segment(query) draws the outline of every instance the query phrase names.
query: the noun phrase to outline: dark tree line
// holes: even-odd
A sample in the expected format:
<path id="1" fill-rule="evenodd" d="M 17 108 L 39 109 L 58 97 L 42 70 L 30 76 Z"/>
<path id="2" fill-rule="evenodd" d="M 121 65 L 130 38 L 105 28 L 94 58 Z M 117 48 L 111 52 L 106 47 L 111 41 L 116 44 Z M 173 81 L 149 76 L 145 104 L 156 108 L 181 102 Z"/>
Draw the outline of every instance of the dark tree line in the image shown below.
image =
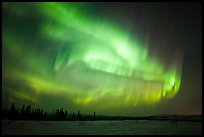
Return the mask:
<path id="1" fill-rule="evenodd" d="M 71 120 L 69 121 L 80 120 L 96 120 L 96 116 L 94 111 L 94 116 L 90 117 L 81 115 L 79 109 L 77 115 L 74 114 L 76 113 L 68 113 L 68 111 L 63 109 L 64 108 L 59 109 L 59 108 L 52 114 L 48 115 L 43 109 L 37 108 L 31 110 L 31 105 L 26 105 L 28 106 L 23 105 L 21 109 L 18 110 L 15 106 L 15 103 L 12 103 L 11 107 L 8 109 L 3 109 L 2 112 L 2 119 L 19 120 L 38 120 L 36 121 L 43 120 L 61 121 Z"/>

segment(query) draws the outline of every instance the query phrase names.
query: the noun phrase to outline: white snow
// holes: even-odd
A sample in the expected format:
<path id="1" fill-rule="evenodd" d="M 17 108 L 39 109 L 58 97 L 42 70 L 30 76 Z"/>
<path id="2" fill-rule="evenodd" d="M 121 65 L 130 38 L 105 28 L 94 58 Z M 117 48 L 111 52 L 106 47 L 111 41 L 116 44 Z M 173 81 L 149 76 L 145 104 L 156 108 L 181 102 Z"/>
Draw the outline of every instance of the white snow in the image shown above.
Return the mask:
<path id="1" fill-rule="evenodd" d="M 150 134 L 157 135 L 178 135 L 176 134 L 183 135 L 190 135 L 188 134 L 197 135 L 201 135 L 202 133 L 202 122 L 180 122 L 180 120 L 177 124 L 170 121 L 141 121 L 143 120 L 138 121 L 134 120 L 112 121 L 20 121 L 2 120 L 2 134 L 4 135 L 8 134 L 31 135 L 33 134 L 38 135 L 57 135 L 112 135 L 146 135 Z"/>

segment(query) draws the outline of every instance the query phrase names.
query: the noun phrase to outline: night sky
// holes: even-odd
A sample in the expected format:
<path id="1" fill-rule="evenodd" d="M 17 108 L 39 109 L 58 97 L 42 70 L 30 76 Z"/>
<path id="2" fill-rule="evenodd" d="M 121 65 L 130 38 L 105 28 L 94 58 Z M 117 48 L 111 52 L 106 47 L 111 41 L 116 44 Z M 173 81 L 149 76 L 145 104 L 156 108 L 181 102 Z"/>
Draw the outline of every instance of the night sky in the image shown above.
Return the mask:
<path id="1" fill-rule="evenodd" d="M 7 3 L 3 2 L 2 8 L 2 107 L 9 107 L 14 101 L 19 108 L 24 104 L 30 104 L 34 107 L 44 108 L 45 111 L 51 112 L 59 108 L 67 109 L 70 113 L 78 110 L 82 113 L 91 115 L 94 111 L 98 114 L 132 116 L 139 116 L 161 114 L 202 114 L 202 8 L 200 3 L 93 3 Z"/>

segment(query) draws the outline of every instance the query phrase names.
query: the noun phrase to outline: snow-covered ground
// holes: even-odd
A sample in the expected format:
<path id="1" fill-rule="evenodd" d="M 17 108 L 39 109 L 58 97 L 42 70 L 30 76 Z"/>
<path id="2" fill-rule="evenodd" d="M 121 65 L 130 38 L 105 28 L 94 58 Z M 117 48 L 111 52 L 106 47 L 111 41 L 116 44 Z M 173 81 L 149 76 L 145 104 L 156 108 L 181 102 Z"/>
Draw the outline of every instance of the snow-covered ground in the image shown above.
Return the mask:
<path id="1" fill-rule="evenodd" d="M 58 121 L 20 121 L 2 120 L 2 133 L 3 135 L 8 134 L 46 134 L 50 135 L 63 134 L 81 135 L 79 134 L 86 135 L 95 135 L 99 134 L 110 135 L 116 134 L 114 135 L 136 135 L 143 134 L 141 135 L 150 134 L 159 134 L 166 135 L 177 134 L 181 135 L 196 134 L 194 135 L 202 134 L 202 122 L 180 122 L 180 120 L 177 124 L 170 121 L 138 121 L 134 120 L 114 121 Z"/>

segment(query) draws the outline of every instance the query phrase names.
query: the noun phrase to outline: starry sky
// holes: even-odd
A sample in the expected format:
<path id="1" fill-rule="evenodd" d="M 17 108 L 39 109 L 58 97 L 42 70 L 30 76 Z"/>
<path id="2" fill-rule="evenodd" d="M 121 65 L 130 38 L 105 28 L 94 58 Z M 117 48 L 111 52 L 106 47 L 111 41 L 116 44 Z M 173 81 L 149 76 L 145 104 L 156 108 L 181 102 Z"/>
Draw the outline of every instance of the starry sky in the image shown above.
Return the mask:
<path id="1" fill-rule="evenodd" d="M 107 115 L 132 116 L 138 116 L 162 114 L 202 114 L 202 14 L 202 8 L 200 3 L 122 3 L 102 2 L 98 3 L 82 2 L 60 2 L 10 3 L 4 2 L 2 5 L 2 107 L 9 107 L 13 101 L 19 108 L 24 104 L 30 104 L 34 107 L 40 107 L 47 111 L 51 111 L 61 108 L 67 109 L 70 113 L 79 110 L 85 114 L 92 114 L 95 110 L 96 114 Z"/>

